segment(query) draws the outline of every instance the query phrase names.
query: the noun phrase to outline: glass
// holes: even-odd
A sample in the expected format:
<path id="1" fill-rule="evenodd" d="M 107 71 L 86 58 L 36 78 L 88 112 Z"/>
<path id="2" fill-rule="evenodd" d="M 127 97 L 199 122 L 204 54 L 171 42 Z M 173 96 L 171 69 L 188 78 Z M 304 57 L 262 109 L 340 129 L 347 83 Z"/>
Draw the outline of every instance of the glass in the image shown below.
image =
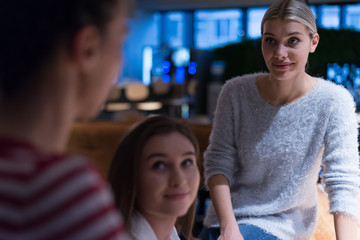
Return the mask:
<path id="1" fill-rule="evenodd" d="M 261 22 L 264 15 L 268 8 L 250 8 L 248 11 L 247 33 L 247 37 L 251 39 L 261 38 Z"/>
<path id="2" fill-rule="evenodd" d="M 319 9 L 321 18 L 320 19 L 320 23 L 321 27 L 328 29 L 339 29 L 340 27 L 340 13 L 341 11 L 340 6 L 336 5 L 323 5 L 319 7 Z"/>
<path id="3" fill-rule="evenodd" d="M 345 27 L 347 28 L 351 28 L 355 30 L 360 31 L 360 4 L 355 4 L 351 5 L 348 5 L 344 7 L 345 15 Z"/>
<path id="4" fill-rule="evenodd" d="M 195 11 L 194 16 L 194 33 L 195 47 L 198 49 L 209 49 L 225 45 L 230 43 L 239 42 L 241 41 L 243 35 L 242 30 L 242 11 L 239 9 L 228 9 L 224 10 L 201 10 Z"/>

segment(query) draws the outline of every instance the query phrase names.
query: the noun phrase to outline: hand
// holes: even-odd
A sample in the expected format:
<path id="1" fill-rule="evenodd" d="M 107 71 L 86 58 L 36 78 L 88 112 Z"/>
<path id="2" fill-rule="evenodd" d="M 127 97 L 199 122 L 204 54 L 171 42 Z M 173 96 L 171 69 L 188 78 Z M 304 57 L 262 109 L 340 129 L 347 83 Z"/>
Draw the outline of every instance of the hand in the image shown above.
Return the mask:
<path id="1" fill-rule="evenodd" d="M 244 239 L 241 234 L 239 228 L 237 224 L 234 226 L 225 228 L 224 230 L 221 230 L 221 233 L 218 239 L 219 240 L 244 240 Z"/>

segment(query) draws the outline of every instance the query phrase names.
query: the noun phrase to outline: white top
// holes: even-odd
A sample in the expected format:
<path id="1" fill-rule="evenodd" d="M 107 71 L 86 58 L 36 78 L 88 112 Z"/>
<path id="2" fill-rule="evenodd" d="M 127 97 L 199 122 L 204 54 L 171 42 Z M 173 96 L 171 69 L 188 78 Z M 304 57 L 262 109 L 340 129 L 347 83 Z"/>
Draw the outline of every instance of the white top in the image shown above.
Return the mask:
<path id="1" fill-rule="evenodd" d="M 279 107 L 268 104 L 258 93 L 256 85 L 256 78 L 259 74 L 234 78 L 228 81 L 223 87 L 218 100 L 209 146 L 205 154 L 205 181 L 215 174 L 222 174 L 229 180 L 234 214 L 238 223 L 256 225 L 282 240 L 308 240 L 316 227 L 317 211 L 317 193 L 316 184 L 321 164 L 324 168 L 323 178 L 330 202 L 330 213 L 343 213 L 359 219 L 359 203 L 357 197 L 359 189 L 358 125 L 356 120 L 354 100 L 347 90 L 330 82 L 318 78 L 314 87 L 309 93 L 294 103 Z M 210 204 L 203 224 L 208 227 L 219 225 L 212 203 Z"/>
<path id="2" fill-rule="evenodd" d="M 157 240 L 157 238 L 152 228 L 146 219 L 140 213 L 136 213 L 132 216 L 130 224 L 130 233 L 134 240 Z M 177 232 L 175 227 L 173 227 L 173 230 L 169 240 L 180 240 L 180 239 Z"/>

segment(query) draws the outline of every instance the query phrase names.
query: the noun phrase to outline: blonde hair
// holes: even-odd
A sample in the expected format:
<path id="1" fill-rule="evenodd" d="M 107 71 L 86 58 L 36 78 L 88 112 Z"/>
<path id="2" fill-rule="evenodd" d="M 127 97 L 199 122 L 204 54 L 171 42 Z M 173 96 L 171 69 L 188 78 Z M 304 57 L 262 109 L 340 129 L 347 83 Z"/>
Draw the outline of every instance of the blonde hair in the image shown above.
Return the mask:
<path id="1" fill-rule="evenodd" d="M 261 25 L 261 34 L 263 34 L 264 24 L 269 20 L 279 18 L 283 20 L 294 20 L 299 22 L 305 25 L 305 27 L 309 30 L 311 38 L 317 32 L 317 28 L 315 18 L 311 10 L 307 4 L 302 0 L 278 0 L 270 6 L 270 7 L 266 12 L 262 20 Z"/>

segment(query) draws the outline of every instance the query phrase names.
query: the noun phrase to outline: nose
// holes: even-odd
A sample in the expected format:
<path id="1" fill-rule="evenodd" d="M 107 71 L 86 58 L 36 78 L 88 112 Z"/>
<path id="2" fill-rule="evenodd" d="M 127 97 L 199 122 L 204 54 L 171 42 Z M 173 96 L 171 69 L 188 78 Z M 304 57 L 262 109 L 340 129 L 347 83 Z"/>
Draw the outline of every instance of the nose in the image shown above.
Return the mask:
<path id="1" fill-rule="evenodd" d="M 280 44 L 278 44 L 275 49 L 274 52 L 275 50 L 275 58 L 279 59 L 283 59 L 287 58 L 287 54 L 286 47 L 284 45 Z"/>
<path id="2" fill-rule="evenodd" d="M 173 187 L 177 187 L 181 186 L 186 182 L 186 178 L 185 174 L 181 168 L 182 167 L 174 167 L 170 174 L 170 186 Z"/>

